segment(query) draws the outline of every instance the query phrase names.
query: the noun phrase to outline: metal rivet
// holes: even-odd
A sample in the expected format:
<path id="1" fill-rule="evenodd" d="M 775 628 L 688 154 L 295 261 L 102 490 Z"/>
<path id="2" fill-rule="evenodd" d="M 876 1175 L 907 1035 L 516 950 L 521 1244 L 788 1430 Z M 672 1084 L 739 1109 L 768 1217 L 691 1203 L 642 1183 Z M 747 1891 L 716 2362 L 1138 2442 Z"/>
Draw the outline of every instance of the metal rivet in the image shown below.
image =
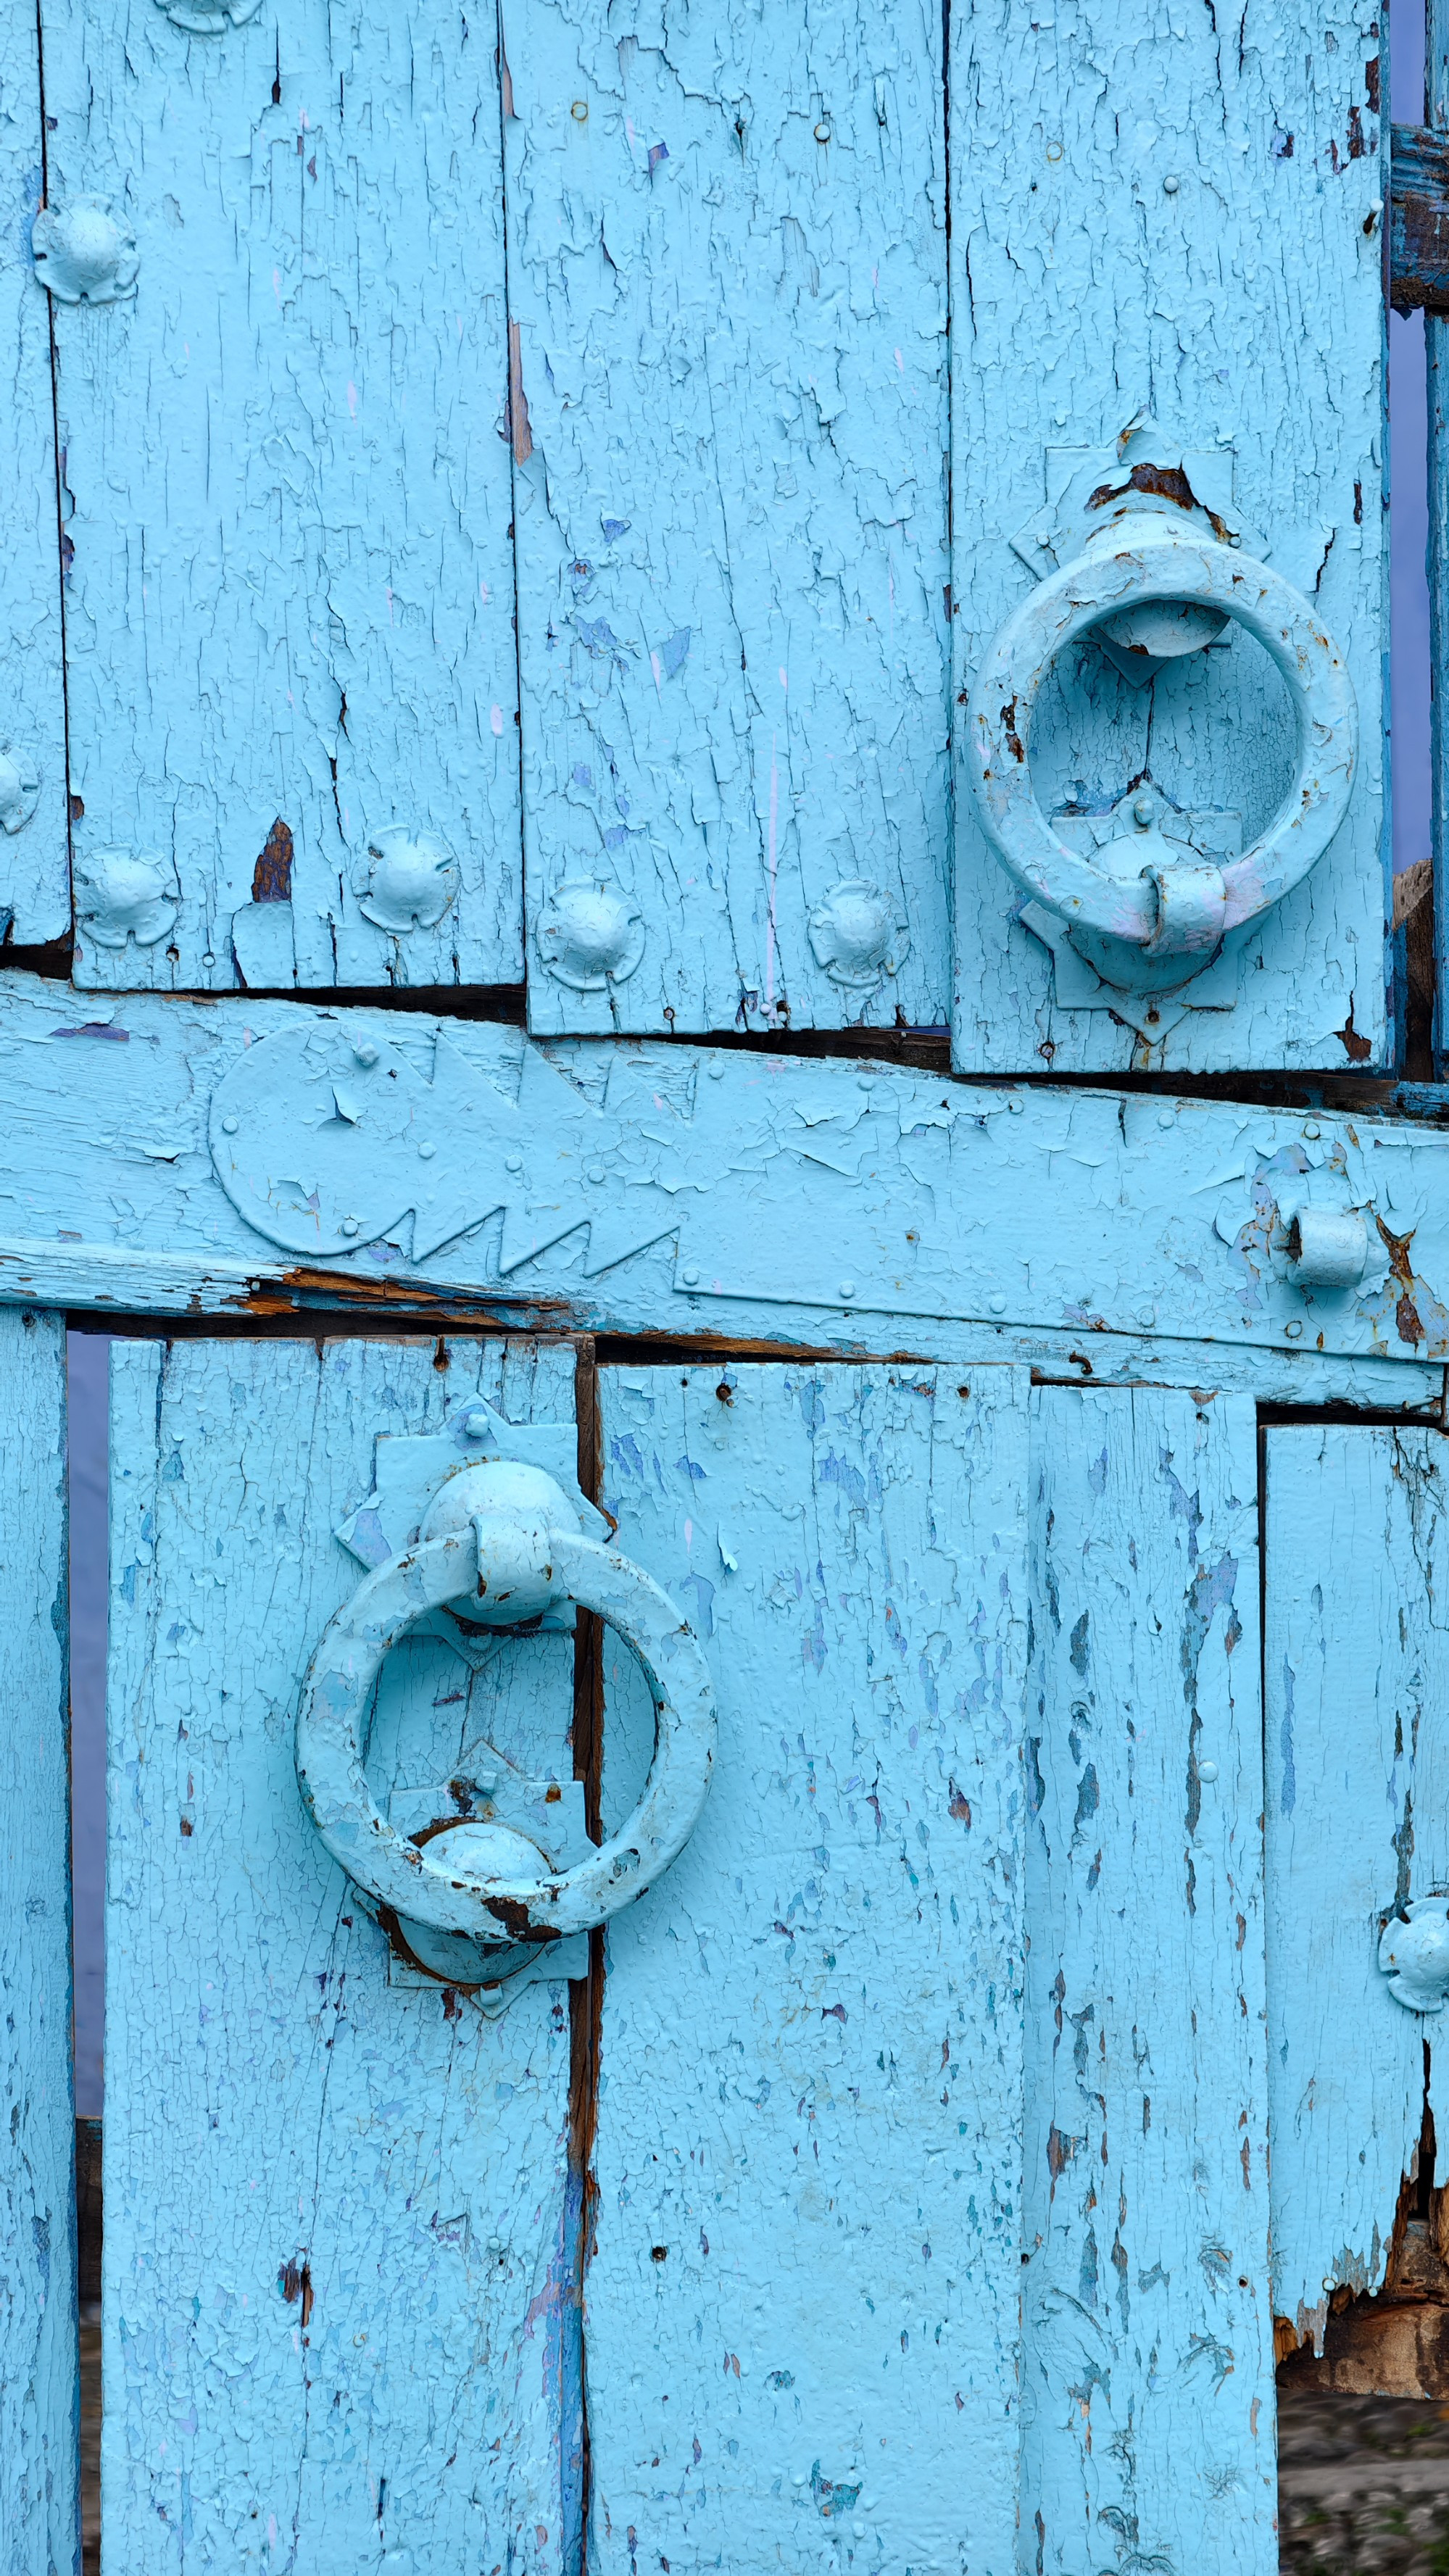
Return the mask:
<path id="1" fill-rule="evenodd" d="M 815 139 L 820 143 L 827 143 L 831 138 L 832 130 L 828 122 L 823 121 L 816 124 L 814 128 Z"/>
<path id="2" fill-rule="evenodd" d="M 432 1159 L 436 1152 L 436 1145 L 431 1141 L 423 1141 L 419 1143 L 418 1149 L 421 1159 Z"/>
<path id="3" fill-rule="evenodd" d="M 1164 1130 L 1172 1129 L 1175 1125 L 1175 1113 L 1170 1110 L 1161 1110 L 1158 1115 L 1158 1127 Z"/>
<path id="4" fill-rule="evenodd" d="M 376 1045 L 366 1040 L 354 1041 L 353 1050 L 354 1058 L 358 1065 L 368 1070 L 378 1062 L 379 1051 Z"/>
<path id="5" fill-rule="evenodd" d="M 1007 1301 L 1005 1296 L 999 1292 L 992 1295 L 989 1300 L 989 1310 L 994 1314 L 1000 1315 L 1005 1312 Z"/>
<path id="6" fill-rule="evenodd" d="M 222 1129 L 225 1134 L 232 1135 L 238 1132 L 239 1121 L 236 1115 L 229 1114 L 222 1119 Z"/>
<path id="7" fill-rule="evenodd" d="M 604 1183 L 606 1176 L 604 1167 L 598 1164 L 593 1164 L 587 1168 L 586 1178 L 591 1185 L 598 1186 Z"/>
<path id="8" fill-rule="evenodd" d="M 1200 1762 L 1198 1766 L 1198 1776 L 1200 1781 L 1207 1784 L 1215 1782 L 1219 1775 L 1219 1767 L 1215 1761 L 1209 1759 Z"/>
<path id="9" fill-rule="evenodd" d="M 523 1157 L 516 1153 L 511 1153 L 505 1157 L 505 1168 L 509 1173 L 517 1175 L 523 1171 Z"/>
<path id="10" fill-rule="evenodd" d="M 485 1409 L 473 1408 L 464 1415 L 462 1427 L 467 1438 L 476 1440 L 485 1437 L 490 1427 L 489 1416 Z"/>
<path id="11" fill-rule="evenodd" d="M 708 1078 L 714 1081 L 718 1081 L 723 1079 L 724 1070 L 723 1066 L 717 1063 L 711 1063 L 707 1068 Z"/>
<path id="12" fill-rule="evenodd" d="M 698 1285 L 700 1277 L 698 1269 L 694 1267 L 686 1267 L 680 1274 L 683 1285 L 687 1288 L 692 1288 Z"/>
<path id="13" fill-rule="evenodd" d="M 581 123 L 587 120 L 589 112 L 588 103 L 583 100 L 575 100 L 571 107 L 571 115 L 574 120 Z"/>
<path id="14" fill-rule="evenodd" d="M 1150 795 L 1144 794 L 1135 797 L 1132 808 L 1132 817 L 1138 828 L 1144 830 L 1150 827 L 1155 817 L 1156 809 L 1154 801 Z"/>
<path id="15" fill-rule="evenodd" d="M 842 1299 L 847 1301 L 853 1298 L 856 1292 L 855 1283 L 852 1279 L 841 1280 L 839 1287 L 839 1294 Z"/>
<path id="16" fill-rule="evenodd" d="M 360 1232 L 360 1223 L 356 1217 L 350 1216 L 342 1220 L 340 1231 L 346 1237 L 354 1237 Z"/>
<path id="17" fill-rule="evenodd" d="M 1173 174 L 1169 174 L 1164 177 L 1163 183 L 1164 193 L 1170 196 L 1178 193 L 1180 185 L 1178 177 Z"/>
<path id="18" fill-rule="evenodd" d="M 216 962 L 215 953 L 208 951 L 203 953 L 201 963 L 203 967 L 209 969 L 215 966 Z"/>

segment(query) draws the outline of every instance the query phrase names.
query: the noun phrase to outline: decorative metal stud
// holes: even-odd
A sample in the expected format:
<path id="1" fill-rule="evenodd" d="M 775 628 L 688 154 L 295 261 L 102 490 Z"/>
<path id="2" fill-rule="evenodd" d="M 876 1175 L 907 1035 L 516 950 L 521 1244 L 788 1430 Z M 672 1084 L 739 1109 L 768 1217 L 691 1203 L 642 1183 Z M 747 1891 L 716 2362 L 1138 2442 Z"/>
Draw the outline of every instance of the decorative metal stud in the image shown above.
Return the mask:
<path id="1" fill-rule="evenodd" d="M 834 983 L 848 991 L 873 991 L 886 976 L 895 976 L 909 951 L 909 931 L 896 898 L 865 878 L 853 878 L 834 885 L 809 917 L 809 936 L 816 961 Z"/>
<path id="2" fill-rule="evenodd" d="M 31 231 L 34 271 L 40 283 L 60 302 L 101 304 L 126 299 L 136 292 L 139 263 L 134 232 L 126 215 L 115 212 L 110 197 L 86 194 L 39 211 Z"/>
<path id="3" fill-rule="evenodd" d="M 461 882 L 457 859 L 439 838 L 404 826 L 392 826 L 377 833 L 368 843 L 367 860 L 353 882 L 364 917 L 398 935 L 416 927 L 433 928 L 440 922 L 455 899 Z"/>
<path id="4" fill-rule="evenodd" d="M 40 778 L 37 763 L 27 751 L 7 739 L 0 739 L 0 830 L 11 836 L 20 831 L 33 815 L 39 798 Z"/>
<path id="5" fill-rule="evenodd" d="M 610 881 L 601 877 L 569 879 L 556 888 L 540 918 L 536 935 L 538 951 L 546 970 L 562 983 L 581 992 L 597 992 L 628 979 L 638 967 L 645 947 L 645 927 L 639 906 Z"/>
<path id="6" fill-rule="evenodd" d="M 74 865 L 74 895 L 78 929 L 82 937 L 105 949 L 122 951 L 132 937 L 140 947 L 151 946 L 170 933 L 176 918 L 178 896 L 174 864 L 158 852 L 136 852 L 112 847 L 77 856 Z"/>
<path id="7" fill-rule="evenodd" d="M 1394 1916 L 1384 1927 L 1377 1958 L 1394 2000 L 1409 2010 L 1428 2014 L 1442 2011 L 1449 1988 L 1449 1897 L 1441 1894 L 1407 1901 L 1403 1919 Z"/>
<path id="8" fill-rule="evenodd" d="M 261 0 L 155 0 L 170 22 L 186 32 L 202 35 L 224 34 L 229 28 L 245 24 L 256 14 L 261 5 Z"/>

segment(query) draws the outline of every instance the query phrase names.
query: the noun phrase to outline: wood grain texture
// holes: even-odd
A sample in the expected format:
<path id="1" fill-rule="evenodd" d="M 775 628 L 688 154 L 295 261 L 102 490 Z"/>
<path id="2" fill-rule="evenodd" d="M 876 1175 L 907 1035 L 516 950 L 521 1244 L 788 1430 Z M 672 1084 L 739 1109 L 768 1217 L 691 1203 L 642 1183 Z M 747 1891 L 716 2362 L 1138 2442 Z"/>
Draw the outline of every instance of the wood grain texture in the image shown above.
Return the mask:
<path id="1" fill-rule="evenodd" d="M 1032 1480 L 1034 1709 L 1027 1751 L 1037 1825 L 1027 1844 L 1028 1977 L 1023 2562 L 1053 2576 L 1110 2567 L 1269 2576 L 1277 2569 L 1270 2306 L 1257 1516 L 1253 1410 L 1237 1398 L 1041 1390 L 1034 1402 Z"/>
<path id="2" fill-rule="evenodd" d="M 585 2294 L 593 2510 L 590 2569 L 874 2566 L 1006 2576 L 1015 2566 L 1020 2131 L 1021 1743 L 1026 1641 L 1024 1384 L 1013 1372 L 985 1370 L 967 1389 L 951 1371 L 718 1366 L 601 1371 L 605 1493 L 627 1547 L 695 1611 L 720 1695 L 720 1753 L 709 1807 L 670 1877 L 609 1928 L 600 2040 L 596 2229 Z M 627 1659 L 606 1651 L 604 1819 L 630 1795 L 641 1748 Z"/>
<path id="3" fill-rule="evenodd" d="M 0 1479 L 0 1616 L 3 1620 L 7 1712 L 0 1747 L 0 2532 L 6 2576 L 69 2576 L 79 2568 L 77 2374 L 71 2007 L 66 1629 L 65 1336 L 60 1317 L 11 1310 L 0 1317 L 0 1412 L 4 1425 L 4 1472 Z"/>
<path id="4" fill-rule="evenodd" d="M 6 11 L 0 24 L 0 189 L 6 213 L 0 231 L 0 347 L 4 347 L 9 495 L 6 542 L 0 554 L 0 665 L 4 694 L 0 749 L 19 752 L 37 781 L 38 797 L 30 817 L 13 830 L 0 823 L 0 920 L 16 943 L 39 943 L 62 937 L 70 924 L 60 581 L 49 322 L 46 300 L 34 290 L 28 228 L 41 203 L 43 147 L 37 30 L 34 11 Z"/>
<path id="5" fill-rule="evenodd" d="M 1449 1347 L 1449 1136 L 1409 1121 L 1102 1094 L 957 1085 L 911 1072 L 718 1050 L 577 1043 L 544 1050 L 497 1026 L 239 1000 L 200 1005 L 141 996 L 94 1007 L 32 977 L 0 978 L 0 1081 L 17 1110 L 0 1128 L 0 1294 L 172 1312 L 340 1301 L 372 1314 L 385 1302 L 448 1300 L 530 1324 L 805 1342 L 848 1354 L 909 1348 L 1050 1362 L 1054 1372 L 1241 1383 L 1277 1400 L 1438 1401 Z M 265 1218 L 269 1175 L 297 1202 L 298 1142 L 316 1143 L 320 1072 L 356 1044 L 385 1053 L 419 1120 L 406 1154 L 374 1158 L 369 1125 L 356 1121 L 357 1179 L 452 1175 L 457 1236 L 416 1260 L 404 1188 L 356 1251 L 281 1251 L 238 1212 L 217 1181 L 208 1142 L 212 1098 L 250 1065 L 234 1150 L 219 1115 L 217 1142 L 252 1171 L 245 1203 Z M 1268 1212 L 1290 1190 L 1365 1206 L 1377 1270 L 1362 1291 L 1307 1299 L 1287 1278 Z M 345 1212 L 331 1164 L 330 1215 Z"/>
<path id="6" fill-rule="evenodd" d="M 1348 663 L 1359 699 L 1361 760 L 1350 816 L 1316 870 L 1243 948 L 1232 1009 L 1191 1009 L 1141 1036 L 1104 1010 L 1059 1006 L 1049 952 L 1016 918 L 1016 896 L 980 832 L 963 779 L 956 800 L 956 1061 L 965 1071 L 1328 1066 L 1387 1062 L 1382 754 L 1386 555 L 1383 533 L 1383 316 L 1381 212 L 1389 192 L 1378 123 L 1380 32 L 1372 0 L 1226 16 L 1210 7 L 1047 11 L 1006 0 L 993 8 L 954 11 L 951 67 L 953 695 L 967 686 L 986 642 L 1031 580 L 1009 541 L 1045 499 L 1045 450 L 1110 443 L 1142 412 L 1189 448 L 1232 444 L 1237 504 L 1273 565 L 1312 599 Z M 1090 645 L 1063 663 L 1041 712 L 1032 763 L 1045 806 L 1105 810 L 1144 774 L 1185 811 L 1239 810 L 1247 835 L 1265 822 L 1292 778 L 1293 742 L 1283 694 L 1256 648 L 1242 639 L 1180 661 L 1144 691 L 1129 687 Z"/>
<path id="7" fill-rule="evenodd" d="M 846 1 L 680 8 L 633 0 L 601 17 L 581 0 L 512 0 L 506 12 L 513 114 L 507 123 L 510 299 L 527 410 L 517 478 L 528 912 L 536 926 L 559 879 L 600 874 L 639 902 L 647 944 L 630 979 L 596 995 L 569 990 L 529 958 L 531 1025 L 540 1030 L 763 1028 L 942 1021 L 947 1000 L 946 283 L 941 15 L 920 0 L 873 15 Z M 811 945 L 810 916 L 835 885 L 863 877 L 897 906 L 911 945 L 898 971 L 856 990 L 834 983 Z"/>
<path id="8" fill-rule="evenodd" d="M 1383 2284 L 1403 2176 L 1415 2170 L 1425 2103 L 1425 2043 L 1435 2054 L 1430 2093 L 1438 2138 L 1449 2140 L 1449 2100 L 1437 2021 L 1396 2004 L 1376 1963 L 1381 1924 L 1400 1900 L 1443 1887 L 1449 1867 L 1444 1711 L 1449 1693 L 1449 1523 L 1443 1434 L 1332 1424 L 1273 1428 L 1267 1435 L 1266 1806 L 1269 1865 L 1275 2310 L 1321 2351 L 1332 2291 L 1375 2291 Z"/>
<path id="9" fill-rule="evenodd" d="M 521 981 L 520 864 L 497 63 L 492 16 L 308 0 L 211 37 L 190 36 L 151 0 L 98 15 L 78 0 L 45 0 L 52 198 L 109 193 L 134 225 L 141 269 L 132 301 L 56 308 L 71 561 L 68 632 L 72 781 L 85 806 L 76 847 L 82 877 L 108 847 L 155 853 L 181 898 L 173 931 L 148 945 L 98 946 L 82 901 L 75 974 L 83 984 L 235 988 L 241 970 L 253 986 Z M 397 824 L 438 835 L 456 855 L 462 886 L 438 926 L 393 934 L 363 917 L 352 883 L 372 836 Z"/>
<path id="10" fill-rule="evenodd" d="M 323 2576 L 486 2576 L 497 2567 L 550 2576 L 567 2566 L 577 2508 L 574 2210 L 567 2182 L 568 1988 L 537 1983 L 490 2022 L 462 1995 L 390 1973 L 388 1944 L 304 1817 L 291 1744 L 298 1682 L 317 1634 L 360 1575 L 331 1533 L 371 1489 L 374 1432 L 437 1429 L 446 1399 L 478 1389 L 512 1418 L 568 1419 L 573 1354 L 521 1345 L 399 1343 L 116 1344 L 113 1377 L 103 2516 L 108 2559 L 128 2571 L 305 2567 Z M 510 1641 L 476 1681 L 441 1645 L 412 1643 L 395 1654 L 379 1694 L 370 1758 L 379 1790 L 447 1776 L 484 1726 L 507 1751 L 563 1753 L 572 1714 L 571 1640 Z"/>
<path id="11" fill-rule="evenodd" d="M 1391 127 L 1391 228 L 1390 261 L 1391 304 L 1397 312 L 1420 310 L 1441 314 L 1449 309 L 1449 141 L 1423 126 L 1396 124 Z"/>

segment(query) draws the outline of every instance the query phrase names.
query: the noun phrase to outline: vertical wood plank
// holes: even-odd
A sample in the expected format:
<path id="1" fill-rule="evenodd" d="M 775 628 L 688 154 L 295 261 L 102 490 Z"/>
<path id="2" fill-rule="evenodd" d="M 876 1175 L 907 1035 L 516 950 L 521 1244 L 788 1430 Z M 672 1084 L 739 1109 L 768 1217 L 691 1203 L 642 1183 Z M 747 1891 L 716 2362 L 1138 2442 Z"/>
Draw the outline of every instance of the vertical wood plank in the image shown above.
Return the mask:
<path id="1" fill-rule="evenodd" d="M 1025 1401 L 1013 1374 L 841 1367 L 601 1370 L 606 1492 L 624 1543 L 688 1608 L 709 1652 L 719 1694 L 720 1752 L 709 1807 L 671 1874 L 610 1928 L 601 2020 L 595 2240 L 585 2288 L 589 2426 L 594 2485 L 589 2567 L 606 2576 L 655 2567 L 970 2569 L 1003 2576 L 1015 2567 L 1019 2292 L 1021 1745 L 1025 1659 Z M 625 1812 L 640 1758 L 626 1658 L 606 1654 L 605 1823 Z"/>
<path id="2" fill-rule="evenodd" d="M 75 2264 L 67 1732 L 64 1328 L 61 1317 L 0 1309 L 0 1419 L 4 1426 L 0 1503 L 0 1621 L 3 1625 L 6 1713 L 0 1740 L 0 2533 L 7 2576 L 69 2576 L 78 2565 L 78 2398 Z"/>
<path id="3" fill-rule="evenodd" d="M 6 215 L 0 230 L 0 346 L 6 352 L 7 532 L 0 558 L 0 683 L 5 697 L 0 736 L 0 930 L 16 943 L 40 943 L 63 937 L 70 926 L 59 546 L 48 309 L 33 280 L 28 231 L 43 198 L 43 142 L 36 12 L 22 7 L 0 12 L 0 185 Z"/>
<path id="4" fill-rule="evenodd" d="M 1441 1080 L 1449 1044 L 1446 995 L 1449 963 L 1449 725 L 1446 721 L 1444 673 L 1449 672 L 1449 319 L 1424 314 L 1427 390 L 1428 575 L 1432 685 L 1430 702 L 1431 820 L 1437 978 L 1433 1047 L 1436 1072 Z M 1449 0 L 1426 0 L 1425 122 L 1440 131 L 1449 128 Z"/>
<path id="5" fill-rule="evenodd" d="M 176 2566 L 470 2576 L 500 2568 L 559 2576 L 578 2473 L 565 2407 L 577 2259 L 567 2182 L 568 1986 L 537 1982 L 491 2021 L 465 1996 L 393 1973 L 384 1936 L 318 1843 L 296 1792 L 292 1737 L 298 1684 L 316 1635 L 362 1571 L 331 1534 L 370 1491 L 374 1432 L 437 1429 L 446 1398 L 479 1390 L 512 1419 L 570 1419 L 572 1352 L 457 1342 L 440 1368 L 433 1345 L 246 1343 L 114 1348 L 103 2525 L 111 2561 L 136 2576 Z M 572 1712 L 571 1639 L 510 1640 L 474 1680 L 445 1647 L 418 1641 L 396 1650 L 379 1693 L 369 1761 L 379 1792 L 435 1778 L 481 1732 L 565 1751 Z"/>
<path id="6" fill-rule="evenodd" d="M 1026 2301 L 1022 2513 L 1024 2563 L 1052 2576 L 1100 2568 L 1201 2569 L 1205 2576 L 1274 2576 L 1277 2567 L 1274 2413 L 1269 2296 L 1257 1506 L 1253 1408 L 1239 1398 L 1043 1389 L 1035 1403 L 1032 1484 L 1036 1727 L 1027 1753 L 1038 1827 L 1028 1844 Z"/>
<path id="7" fill-rule="evenodd" d="M 90 985 L 194 988 L 520 982 L 521 878 L 497 58 L 492 14 L 308 0 L 205 35 L 186 32 L 184 6 L 136 0 L 99 14 L 79 0 L 44 0 L 54 202 L 107 195 L 134 235 L 138 274 L 128 300 L 55 307 L 72 560 L 68 636 L 73 784 L 85 807 L 77 829 L 77 978 Z M 457 863 L 457 892 L 435 924 L 390 929 L 363 911 L 370 843 L 393 833 L 444 843 Z M 129 934 L 112 850 L 147 860 L 146 905 Z M 383 840 L 383 863 L 393 888 L 448 882 Z"/>
<path id="8" fill-rule="evenodd" d="M 1434 2050 L 1432 2092 L 1437 2137 L 1449 2140 L 1449 2093 L 1437 2020 L 1396 2003 L 1376 1962 L 1382 1923 L 1403 1899 L 1444 1888 L 1449 1867 L 1449 1532 L 1442 1433 L 1330 1424 L 1276 1428 L 1267 1435 L 1266 1767 L 1275 2310 L 1321 2350 L 1331 2291 L 1382 2287 L 1402 2178 L 1414 2169 L 1425 2107 L 1424 2043 Z"/>
<path id="9" fill-rule="evenodd" d="M 1047 499 L 1047 451 L 1110 447 L 1141 414 L 1188 450 L 1230 450 L 1235 503 L 1253 544 L 1312 601 L 1348 663 L 1359 701 L 1360 763 L 1350 814 L 1320 864 L 1213 979 L 1163 999 L 1151 1022 L 1070 1000 L 1048 949 L 1018 918 L 1023 899 L 980 832 L 965 777 L 956 796 L 956 1059 L 962 1070 L 1211 1070 L 1232 1065 L 1357 1067 L 1388 1062 L 1383 746 L 1387 581 L 1383 464 L 1385 310 L 1382 271 L 1387 135 L 1378 114 L 1386 57 L 1377 0 L 1224 12 L 1165 1 L 1043 11 L 1027 0 L 951 11 L 953 695 L 968 686 L 988 640 L 1034 579 L 1010 543 Z M 1090 644 L 1064 657 L 1041 694 L 1032 773 L 1046 812 L 1103 813 L 1145 776 L 1185 814 L 1239 813 L 1246 848 L 1290 788 L 1296 751 L 1288 697 L 1260 650 L 1242 637 L 1182 658 L 1144 689 L 1130 687 Z"/>
<path id="10" fill-rule="evenodd" d="M 513 114 L 506 124 L 510 298 L 522 398 L 514 410 L 531 1024 L 537 1030 L 711 1030 L 941 1021 L 947 993 L 946 325 L 941 11 L 920 0 L 872 14 L 847 1 L 663 9 L 652 0 L 599 11 L 582 0 L 511 0 L 505 12 Z M 639 908 L 643 955 L 627 979 L 587 992 L 545 971 L 552 898 L 561 882 L 598 878 Z M 890 972 L 832 981 L 824 899 L 861 879 L 883 900 Z"/>

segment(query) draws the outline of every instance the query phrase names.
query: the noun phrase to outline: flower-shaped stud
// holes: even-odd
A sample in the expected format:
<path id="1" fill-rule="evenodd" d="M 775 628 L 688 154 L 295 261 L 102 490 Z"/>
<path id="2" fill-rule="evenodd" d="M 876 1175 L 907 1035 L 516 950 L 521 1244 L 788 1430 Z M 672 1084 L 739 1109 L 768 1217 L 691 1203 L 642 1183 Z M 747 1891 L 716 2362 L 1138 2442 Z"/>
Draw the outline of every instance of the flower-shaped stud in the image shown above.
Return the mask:
<path id="1" fill-rule="evenodd" d="M 645 930 L 640 906 L 607 879 L 601 877 L 569 879 L 557 887 L 541 914 L 536 933 L 538 951 L 546 968 L 559 982 L 582 992 L 598 992 L 630 978 L 639 964 L 645 946 Z"/>
<path id="2" fill-rule="evenodd" d="M 8 739 L 0 738 L 0 830 L 9 835 L 19 832 L 34 813 L 41 792 L 38 764 L 30 753 Z"/>
<path id="3" fill-rule="evenodd" d="M 1406 2009 L 1427 2014 L 1442 2011 L 1449 1988 L 1449 1895 L 1438 1894 L 1407 1901 L 1402 1918 L 1392 1917 L 1383 1929 L 1377 1957 L 1394 1999 Z"/>
<path id="4" fill-rule="evenodd" d="M 126 299 L 135 293 L 139 266 L 134 232 L 125 214 L 117 214 L 108 196 L 86 194 L 40 210 L 32 227 L 32 250 L 35 276 L 59 302 L 100 304 Z"/>
<path id="5" fill-rule="evenodd" d="M 211 35 L 224 33 L 231 27 L 243 25 L 253 17 L 261 5 L 261 0 L 156 0 L 170 22 L 188 33 Z"/>
<path id="6" fill-rule="evenodd" d="M 392 933 L 406 933 L 416 927 L 433 928 L 441 921 L 457 895 L 461 875 L 456 857 L 438 837 L 403 826 L 391 826 L 377 833 L 369 840 L 366 862 L 354 882 L 363 916 Z"/>
<path id="7" fill-rule="evenodd" d="M 859 992 L 873 991 L 885 977 L 896 974 L 909 951 L 909 933 L 899 902 L 883 888 L 862 877 L 835 884 L 810 915 L 809 936 L 817 963 L 837 986 Z"/>
<path id="8" fill-rule="evenodd" d="M 131 937 L 142 947 L 153 945 L 172 930 L 178 907 L 173 863 L 158 853 L 106 848 L 75 858 L 73 873 L 75 907 L 79 934 L 99 948 L 122 951 Z"/>

